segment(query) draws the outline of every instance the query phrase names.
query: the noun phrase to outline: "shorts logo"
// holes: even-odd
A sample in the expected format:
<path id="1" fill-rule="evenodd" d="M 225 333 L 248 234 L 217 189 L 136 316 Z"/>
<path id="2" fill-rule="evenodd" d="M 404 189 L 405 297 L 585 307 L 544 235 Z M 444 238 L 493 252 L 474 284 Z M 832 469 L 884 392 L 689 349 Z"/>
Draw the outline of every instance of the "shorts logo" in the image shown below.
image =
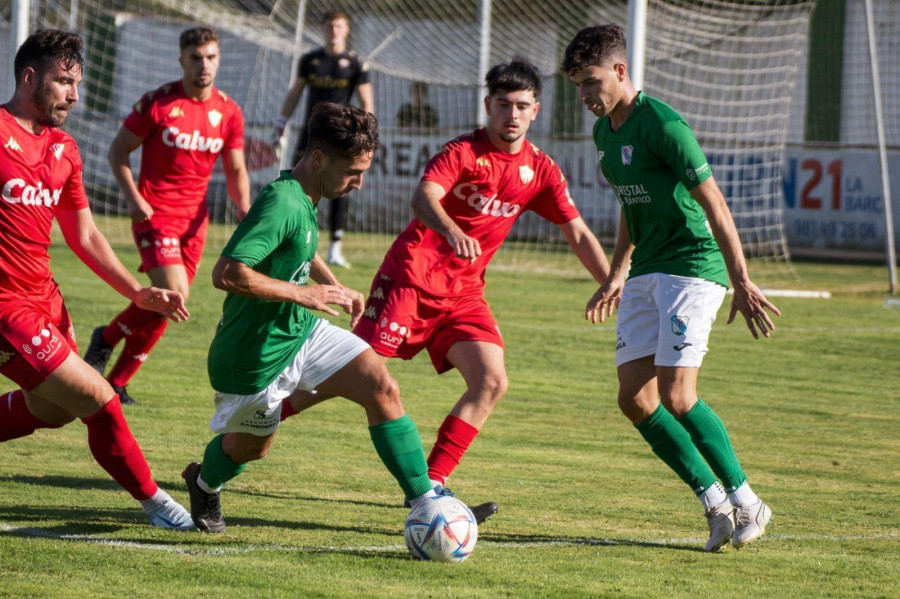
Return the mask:
<path id="1" fill-rule="evenodd" d="M 382 320 L 381 327 L 382 330 L 379 334 L 379 338 L 381 342 L 391 347 L 396 348 L 400 346 L 408 335 L 409 331 L 407 327 L 396 322 L 391 321 L 385 327 L 386 318 Z"/>
<path id="2" fill-rule="evenodd" d="M 631 164 L 634 150 L 634 147 L 630 145 L 626 146 L 622 146 L 621 149 L 622 163 L 627 166 Z"/>
<path id="3" fill-rule="evenodd" d="M 626 347 L 626 344 L 622 338 L 620 333 L 618 331 L 617 333 L 616 350 L 622 349 L 622 348 Z"/>
<path id="4" fill-rule="evenodd" d="M 57 336 L 52 334 L 49 329 L 43 328 L 30 340 L 31 344 L 23 344 L 22 348 L 24 352 L 30 355 L 34 355 L 40 360 L 45 360 L 52 356 L 61 346 L 61 342 Z"/>
<path id="5" fill-rule="evenodd" d="M 4 366 L 9 362 L 12 357 L 17 355 L 13 352 L 0 351 L 0 367 Z"/>
<path id="6" fill-rule="evenodd" d="M 671 317 L 672 331 L 675 335 L 681 336 L 685 334 L 688 328 L 689 318 L 690 317 L 674 315 Z"/>
<path id="7" fill-rule="evenodd" d="M 684 342 L 679 345 L 675 346 L 672 348 L 679 352 L 688 347 L 692 346 L 692 344 L 690 343 Z"/>
<path id="8" fill-rule="evenodd" d="M 162 256 L 167 257 L 180 256 L 181 254 L 179 238 L 169 237 L 162 237 L 164 238 L 154 240 L 154 244 Z"/>

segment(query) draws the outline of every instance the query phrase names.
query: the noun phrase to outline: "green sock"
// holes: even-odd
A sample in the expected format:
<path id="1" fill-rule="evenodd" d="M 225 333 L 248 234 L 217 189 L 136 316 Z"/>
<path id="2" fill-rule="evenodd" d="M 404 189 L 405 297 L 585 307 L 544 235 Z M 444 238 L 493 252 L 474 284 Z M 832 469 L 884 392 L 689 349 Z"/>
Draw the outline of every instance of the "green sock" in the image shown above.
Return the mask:
<path id="1" fill-rule="evenodd" d="M 660 404 L 654 413 L 635 427 L 642 435 L 656 455 L 664 462 L 698 495 L 716 482 L 715 476 L 703 459 L 686 431 L 666 409 Z"/>
<path id="2" fill-rule="evenodd" d="M 200 475 L 204 482 L 211 488 L 216 489 L 221 487 L 225 483 L 239 475 L 245 469 L 246 464 L 236 464 L 226 455 L 222 449 L 222 440 L 225 435 L 218 435 L 210 441 L 206 448 L 203 460 L 201 466 Z"/>
<path id="3" fill-rule="evenodd" d="M 414 423 L 407 414 L 400 418 L 369 427 L 370 434 L 376 450 L 383 463 L 398 482 L 408 500 L 421 496 L 433 488 L 428 477 L 428 468 L 420 436 Z"/>
<path id="4" fill-rule="evenodd" d="M 722 421 L 708 405 L 699 398 L 696 404 L 679 421 L 684 428 L 688 431 L 694 444 L 709 464 L 722 483 L 728 493 L 732 493 L 747 480 L 732 446 L 728 433 Z"/>

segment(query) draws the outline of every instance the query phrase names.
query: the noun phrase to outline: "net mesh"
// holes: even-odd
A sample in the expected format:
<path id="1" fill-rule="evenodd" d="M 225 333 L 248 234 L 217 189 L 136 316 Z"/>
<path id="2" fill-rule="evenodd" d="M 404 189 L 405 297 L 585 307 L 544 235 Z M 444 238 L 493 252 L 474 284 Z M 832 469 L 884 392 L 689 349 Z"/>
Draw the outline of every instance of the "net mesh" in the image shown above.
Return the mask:
<path id="1" fill-rule="evenodd" d="M 580 105 L 573 86 L 557 70 L 564 48 L 577 31 L 588 23 L 626 23 L 626 0 L 595 4 L 571 1 L 493 0 L 488 12 L 479 0 L 433 3 L 422 0 L 343 1 L 341 5 L 351 16 L 350 47 L 368 60 L 383 144 L 361 190 L 354 195 L 345 252 L 353 260 L 355 239 L 373 241 L 385 248 L 411 217 L 409 201 L 426 162 L 448 140 L 482 124 L 484 68 L 520 55 L 533 60 L 545 77 L 540 112 L 528 138 L 557 160 L 569 180 L 570 190 L 586 221 L 608 248 L 615 236 L 618 204 L 599 172 L 590 133 L 594 118 Z M 77 31 L 85 37 L 87 64 L 81 98 L 66 127 L 79 143 L 85 163 L 85 181 L 96 213 L 112 227 L 128 228 L 122 200 L 105 158 L 110 144 L 131 106 L 143 93 L 180 77 L 177 40 L 182 29 L 197 24 L 212 24 L 220 31 L 222 59 L 216 85 L 242 105 L 246 122 L 246 148 L 254 193 L 285 167 L 305 110 L 305 97 L 289 122 L 281 161 L 269 145 L 274 117 L 278 114 L 299 55 L 322 44 L 321 19 L 332 3 L 321 0 L 33 0 L 31 27 L 58 27 Z M 693 126 L 730 204 L 749 257 L 789 264 L 781 210 L 781 170 L 791 95 L 814 0 L 650 0 L 648 12 L 645 91 L 671 104 Z M 531 268 L 535 252 L 559 269 L 580 268 L 557 227 L 527 213 L 517 224 L 495 262 L 505 267 Z M 426 100 L 438 118 L 435 126 L 418 130 L 398 127 L 398 109 L 409 100 L 412 83 L 426 84 Z M 213 220 L 229 223 L 234 221 L 220 165 L 216 167 L 207 198 Z M 223 246 L 228 229 L 217 228 L 209 244 Z M 139 152 L 131 157 L 135 171 L 139 165 Z"/>

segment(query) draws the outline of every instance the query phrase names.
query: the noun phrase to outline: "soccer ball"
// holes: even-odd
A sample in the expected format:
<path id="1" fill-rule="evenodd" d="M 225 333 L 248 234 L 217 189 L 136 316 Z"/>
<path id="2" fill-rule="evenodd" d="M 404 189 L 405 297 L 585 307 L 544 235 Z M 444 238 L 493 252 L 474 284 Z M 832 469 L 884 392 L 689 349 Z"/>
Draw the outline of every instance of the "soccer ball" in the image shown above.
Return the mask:
<path id="1" fill-rule="evenodd" d="M 471 510 L 463 503 L 453 497 L 440 495 L 423 500 L 411 510 L 404 527 L 404 538 L 411 554 L 417 559 L 447 562 L 462 562 L 473 552 L 477 539 L 477 524 Z"/>

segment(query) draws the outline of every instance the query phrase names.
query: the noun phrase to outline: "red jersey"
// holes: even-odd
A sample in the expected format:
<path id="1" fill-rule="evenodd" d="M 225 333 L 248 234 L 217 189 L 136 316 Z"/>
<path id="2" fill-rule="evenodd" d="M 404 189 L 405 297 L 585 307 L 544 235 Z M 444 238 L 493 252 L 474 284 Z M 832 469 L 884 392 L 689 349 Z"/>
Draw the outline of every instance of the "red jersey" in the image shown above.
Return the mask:
<path id="1" fill-rule="evenodd" d="M 215 160 L 224 149 L 243 149 L 244 123 L 240 107 L 224 93 L 214 87 L 208 100 L 201 101 L 188 97 L 184 92 L 181 81 L 174 81 L 146 94 L 136 103 L 123 124 L 126 129 L 144 139 L 138 188 L 145 200 L 153 207 L 156 217 L 189 219 L 207 217 L 205 195 Z"/>
<path id="2" fill-rule="evenodd" d="M 490 143 L 484 128 L 450 141 L 427 165 L 422 180 L 437 183 L 448 192 L 441 201 L 443 208 L 465 234 L 478 240 L 483 253 L 473 263 L 456 257 L 450 245 L 444 237 L 415 218 L 394 242 L 385 258 L 382 268 L 396 283 L 411 285 L 436 297 L 447 297 L 481 293 L 484 285 L 484 273 L 490 260 L 506 238 L 517 218 L 529 209 L 555 224 L 563 224 L 581 216 L 569 194 L 564 176 L 552 159 L 526 140 L 521 151 L 515 154 L 504 153 Z"/>
<path id="3" fill-rule="evenodd" d="M 55 287 L 50 270 L 48 249 L 51 243 L 50 234 L 53 219 L 58 209 L 79 210 L 89 206 L 82 179 L 82 161 L 74 139 L 59 128 L 46 127 L 39 136 L 21 127 L 3 104 L 0 108 L 0 210 L 0 301 L 26 297 L 44 297 Z"/>

